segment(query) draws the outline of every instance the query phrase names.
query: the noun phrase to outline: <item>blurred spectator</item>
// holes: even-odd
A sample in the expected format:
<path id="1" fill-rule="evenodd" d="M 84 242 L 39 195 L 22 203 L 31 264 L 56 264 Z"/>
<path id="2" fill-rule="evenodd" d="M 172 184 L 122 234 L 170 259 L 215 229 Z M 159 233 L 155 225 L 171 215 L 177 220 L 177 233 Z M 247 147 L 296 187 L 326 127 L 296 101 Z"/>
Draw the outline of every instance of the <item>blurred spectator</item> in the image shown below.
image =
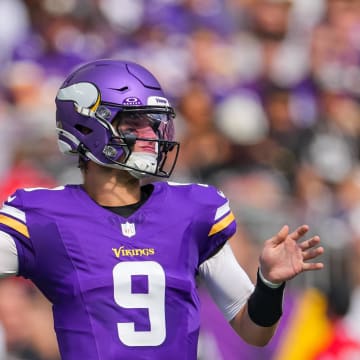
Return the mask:
<path id="1" fill-rule="evenodd" d="M 180 153 L 179 160 L 175 174 L 177 176 L 185 176 L 184 172 L 188 173 L 188 176 L 199 179 L 205 179 L 207 174 L 228 161 L 230 154 L 230 144 L 228 139 L 221 134 L 216 127 L 213 119 L 214 113 L 214 100 L 211 94 L 207 91 L 205 86 L 199 80 L 193 80 L 186 94 L 180 100 L 178 104 L 178 111 L 184 123 L 182 131 L 179 137 L 182 149 Z"/>
<path id="2" fill-rule="evenodd" d="M 2 0 L 0 3 L 0 43 L 3 45 L 0 53 L 0 64 L 9 61 L 16 46 L 22 41 L 31 25 L 29 22 L 28 10 L 22 0 Z"/>
<path id="3" fill-rule="evenodd" d="M 17 279 L 9 278 L 0 280 L 0 322 L 5 330 L 6 347 L 10 357 L 3 360 L 58 360 L 60 359 L 55 338 L 55 333 L 52 327 L 52 323 L 50 307 L 49 303 L 43 301 L 43 297 L 35 287 L 30 283 Z"/>

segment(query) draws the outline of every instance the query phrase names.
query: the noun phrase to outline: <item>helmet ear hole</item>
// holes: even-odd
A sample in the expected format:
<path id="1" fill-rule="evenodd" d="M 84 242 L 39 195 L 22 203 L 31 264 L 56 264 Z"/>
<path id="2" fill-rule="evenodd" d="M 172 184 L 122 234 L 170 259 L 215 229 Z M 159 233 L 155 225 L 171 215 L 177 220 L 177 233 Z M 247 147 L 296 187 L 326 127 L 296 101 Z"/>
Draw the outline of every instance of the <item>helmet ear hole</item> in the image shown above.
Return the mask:
<path id="1" fill-rule="evenodd" d="M 85 126 L 78 124 L 77 123 L 74 127 L 80 132 L 84 135 L 87 135 L 93 132 L 93 130 Z"/>

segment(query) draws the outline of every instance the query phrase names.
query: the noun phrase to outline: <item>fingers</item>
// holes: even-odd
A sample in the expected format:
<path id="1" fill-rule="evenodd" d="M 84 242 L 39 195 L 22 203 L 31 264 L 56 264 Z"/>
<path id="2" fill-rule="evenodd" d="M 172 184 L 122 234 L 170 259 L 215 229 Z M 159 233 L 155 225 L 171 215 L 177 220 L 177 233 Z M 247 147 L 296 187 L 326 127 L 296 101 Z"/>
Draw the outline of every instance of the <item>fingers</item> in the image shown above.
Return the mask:
<path id="1" fill-rule="evenodd" d="M 299 246 L 302 252 L 304 261 L 309 260 L 310 260 L 320 255 L 324 252 L 324 248 L 322 247 L 316 247 L 320 242 L 320 238 L 319 236 L 315 236 L 299 244 Z"/>
<path id="2" fill-rule="evenodd" d="M 299 244 L 299 246 L 302 251 L 304 251 L 313 247 L 317 246 L 320 242 L 320 238 L 319 236 L 315 236 Z"/>
<path id="3" fill-rule="evenodd" d="M 319 270 L 323 269 L 324 265 L 323 263 L 319 262 L 315 263 L 304 263 L 303 265 L 303 269 L 301 270 L 306 271 Z"/>
<path id="4" fill-rule="evenodd" d="M 324 253 L 324 249 L 322 246 L 316 247 L 320 242 L 320 238 L 317 236 L 315 236 L 310 239 L 305 241 L 298 246 L 301 248 L 303 257 L 303 261 L 311 260 L 318 257 L 319 256 Z M 303 271 L 318 270 L 322 269 L 324 266 L 323 262 L 309 263 L 303 262 L 302 269 Z"/>
<path id="5" fill-rule="evenodd" d="M 298 240 L 305 234 L 309 231 L 309 226 L 307 225 L 303 225 L 299 227 L 294 231 L 289 236 L 296 241 Z"/>
<path id="6" fill-rule="evenodd" d="M 323 247 L 319 247 L 317 248 L 312 248 L 308 250 L 303 252 L 303 259 L 304 261 L 313 259 L 317 257 L 322 254 L 323 254 L 324 250 L 324 248 Z"/>
<path id="7" fill-rule="evenodd" d="M 284 225 L 281 229 L 271 240 L 271 241 L 275 246 L 281 243 L 285 240 L 288 235 L 289 231 L 289 227 L 286 225 Z"/>
<path id="8" fill-rule="evenodd" d="M 303 225 L 297 228 L 296 230 L 289 234 L 289 229 L 288 225 L 284 225 L 278 233 L 278 234 L 273 237 L 272 241 L 274 245 L 278 245 L 279 244 L 285 240 L 287 236 L 289 236 L 294 240 L 296 241 L 300 239 L 303 235 L 307 233 L 309 229 L 309 225 Z"/>

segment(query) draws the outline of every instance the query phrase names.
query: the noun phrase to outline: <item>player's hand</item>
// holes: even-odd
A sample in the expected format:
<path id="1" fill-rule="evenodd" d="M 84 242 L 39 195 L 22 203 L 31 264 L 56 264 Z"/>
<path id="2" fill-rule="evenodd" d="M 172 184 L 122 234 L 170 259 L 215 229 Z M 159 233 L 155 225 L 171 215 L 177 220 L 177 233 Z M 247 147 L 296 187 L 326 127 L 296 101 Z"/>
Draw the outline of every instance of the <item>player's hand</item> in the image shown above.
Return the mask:
<path id="1" fill-rule="evenodd" d="M 319 246 L 320 240 L 319 236 L 315 236 L 303 241 L 299 240 L 308 232 L 309 228 L 306 224 L 299 227 L 293 232 L 289 234 L 289 228 L 286 224 L 276 235 L 266 241 L 260 257 L 260 266 L 262 274 L 267 280 L 276 283 L 281 283 L 294 277 L 300 273 L 306 271 L 323 269 L 323 262 L 307 262 L 319 257 L 324 251 L 323 247 Z"/>

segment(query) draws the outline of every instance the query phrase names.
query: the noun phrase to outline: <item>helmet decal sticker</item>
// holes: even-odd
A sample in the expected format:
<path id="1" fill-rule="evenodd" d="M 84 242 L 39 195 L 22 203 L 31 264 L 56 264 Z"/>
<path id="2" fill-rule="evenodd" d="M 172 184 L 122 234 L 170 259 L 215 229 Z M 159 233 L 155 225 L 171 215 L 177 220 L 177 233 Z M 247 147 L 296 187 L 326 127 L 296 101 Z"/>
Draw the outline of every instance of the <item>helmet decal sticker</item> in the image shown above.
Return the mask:
<path id="1" fill-rule="evenodd" d="M 142 105 L 142 103 L 140 99 L 136 97 L 128 97 L 124 99 L 122 103 L 124 105 Z"/>
<path id="2" fill-rule="evenodd" d="M 59 89 L 56 97 L 60 100 L 73 101 L 77 112 L 90 117 L 91 112 L 95 111 L 100 103 L 100 94 L 96 86 L 91 83 L 85 82 L 81 82 L 79 83 L 73 84 L 67 87 Z"/>
<path id="3" fill-rule="evenodd" d="M 147 105 L 164 106 L 166 106 L 170 107 L 169 101 L 166 98 L 158 96 L 149 96 L 147 100 Z"/>

